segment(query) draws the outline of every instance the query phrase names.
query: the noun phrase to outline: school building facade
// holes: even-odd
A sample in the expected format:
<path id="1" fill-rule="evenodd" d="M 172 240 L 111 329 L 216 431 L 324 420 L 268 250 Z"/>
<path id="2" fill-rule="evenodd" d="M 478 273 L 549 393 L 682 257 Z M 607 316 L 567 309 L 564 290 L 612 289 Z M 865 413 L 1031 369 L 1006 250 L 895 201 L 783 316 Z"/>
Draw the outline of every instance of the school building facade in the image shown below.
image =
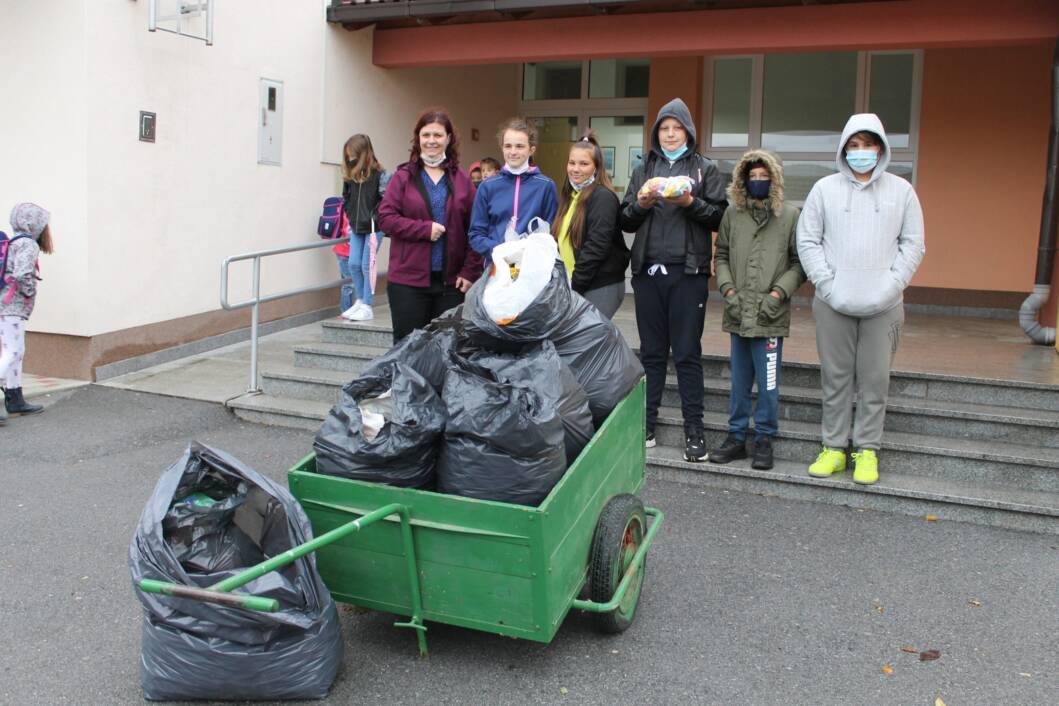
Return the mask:
<path id="1" fill-rule="evenodd" d="M 540 126 L 539 165 L 559 181 L 569 143 L 588 127 L 597 131 L 616 185 L 623 188 L 659 106 L 678 95 L 693 109 L 701 150 L 727 171 L 747 147 L 771 148 L 784 158 L 791 200 L 800 201 L 817 178 L 833 171 L 837 138 L 849 113 L 879 112 L 894 148 L 892 170 L 914 182 L 926 215 L 927 255 L 905 298 L 911 303 L 1011 316 L 1035 286 L 1052 114 L 1053 55 L 1059 35 L 1059 4 L 1049 0 L 889 0 L 884 2 L 696 1 L 422 0 L 218 3 L 212 5 L 212 45 L 167 32 L 148 32 L 149 2 L 79 0 L 65 3 L 15 2 L 4 13 L 10 39 L 0 46 L 0 86 L 15 108 L 0 112 L 0 211 L 20 200 L 33 200 L 52 210 L 57 252 L 41 261 L 44 282 L 29 326 L 27 371 L 91 380 L 100 366 L 246 327 L 248 313 L 221 311 L 218 295 L 221 258 L 243 252 L 313 241 L 321 201 L 339 191 L 337 164 L 345 138 L 360 131 L 371 136 L 383 165 L 391 169 L 406 158 L 413 122 L 421 109 L 437 104 L 449 108 L 461 136 L 463 165 L 485 156 L 500 157 L 494 134 L 503 117 L 530 115 Z M 330 252 L 316 251 L 265 261 L 263 293 L 327 281 L 338 274 Z M 322 310 L 338 302 L 335 291 L 297 296 L 265 306 L 265 320 Z M 1055 327 L 1059 269 L 1055 266 L 1040 323 Z M 247 293 L 249 268 L 233 272 L 233 298 Z M 142 139 L 143 112 L 152 123 L 152 141 Z M 201 3 L 178 3 L 194 18 Z"/>

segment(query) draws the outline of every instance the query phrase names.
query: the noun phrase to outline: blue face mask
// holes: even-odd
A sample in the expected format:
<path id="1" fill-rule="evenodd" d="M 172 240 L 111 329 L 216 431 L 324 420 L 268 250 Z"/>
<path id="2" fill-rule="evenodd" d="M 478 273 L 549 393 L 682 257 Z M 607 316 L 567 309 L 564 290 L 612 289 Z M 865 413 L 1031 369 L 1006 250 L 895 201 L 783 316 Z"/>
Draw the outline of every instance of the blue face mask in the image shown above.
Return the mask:
<path id="1" fill-rule="evenodd" d="M 687 150 L 687 143 L 685 142 L 679 149 L 671 152 L 662 147 L 661 150 L 667 160 L 674 161 L 680 158 Z"/>
<path id="2" fill-rule="evenodd" d="M 764 180 L 750 180 L 746 183 L 748 195 L 753 199 L 761 200 L 767 198 L 769 194 L 771 184 L 771 180 L 768 179 Z"/>
<path id="3" fill-rule="evenodd" d="M 851 169 L 861 174 L 867 173 L 871 171 L 877 166 L 878 160 L 878 152 L 871 150 L 856 150 L 846 152 L 846 160 Z"/>

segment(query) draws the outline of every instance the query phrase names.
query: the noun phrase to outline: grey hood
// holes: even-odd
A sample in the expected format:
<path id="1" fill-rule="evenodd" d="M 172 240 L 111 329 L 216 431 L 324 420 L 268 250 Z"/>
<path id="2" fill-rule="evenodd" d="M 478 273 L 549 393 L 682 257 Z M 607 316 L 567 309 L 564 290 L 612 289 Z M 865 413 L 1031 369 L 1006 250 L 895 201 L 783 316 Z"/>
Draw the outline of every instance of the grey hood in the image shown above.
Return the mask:
<path id="1" fill-rule="evenodd" d="M 688 107 L 681 98 L 674 98 L 662 107 L 659 111 L 652 129 L 651 136 L 652 148 L 659 156 L 664 158 L 658 136 L 659 126 L 664 119 L 672 117 L 678 120 L 683 126 L 687 134 L 687 149 L 685 156 L 695 152 L 697 145 L 697 135 L 693 119 Z"/>
<path id="2" fill-rule="evenodd" d="M 846 161 L 844 151 L 845 146 L 849 139 L 857 132 L 866 131 L 879 135 L 884 147 L 879 157 L 878 163 L 867 184 L 875 183 L 886 170 L 890 161 L 891 149 L 883 124 L 875 113 L 862 113 L 853 115 L 849 118 L 843 130 L 842 135 L 836 151 L 836 163 L 839 172 L 855 182 L 857 177 Z"/>

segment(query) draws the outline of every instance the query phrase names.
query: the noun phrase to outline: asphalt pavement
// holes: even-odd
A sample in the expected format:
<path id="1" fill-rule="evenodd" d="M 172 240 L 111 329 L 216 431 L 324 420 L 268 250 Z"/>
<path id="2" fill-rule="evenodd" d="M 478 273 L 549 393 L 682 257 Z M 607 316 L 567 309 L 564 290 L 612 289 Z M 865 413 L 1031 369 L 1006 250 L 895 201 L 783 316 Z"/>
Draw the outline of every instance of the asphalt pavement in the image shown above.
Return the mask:
<path id="1" fill-rule="evenodd" d="M 345 665 L 325 704 L 935 704 L 938 697 L 949 706 L 1059 703 L 1059 537 L 700 488 L 692 484 L 648 480 L 644 500 L 666 511 L 667 520 L 649 557 L 647 577 L 635 625 L 620 637 L 596 634 L 590 615 L 572 614 L 549 646 L 429 623 L 430 657 L 421 660 L 409 631 L 392 627 L 394 616 L 341 610 Z M 138 670 L 141 609 L 133 594 L 127 566 L 128 545 L 142 507 L 160 475 L 193 439 L 222 448 L 276 480 L 311 448 L 311 434 L 238 421 L 218 404 L 91 386 L 50 395 L 44 415 L 13 419 L 0 432 L 0 704 L 142 704 Z M 940 652 L 935 660 L 921 661 L 919 652 Z"/>

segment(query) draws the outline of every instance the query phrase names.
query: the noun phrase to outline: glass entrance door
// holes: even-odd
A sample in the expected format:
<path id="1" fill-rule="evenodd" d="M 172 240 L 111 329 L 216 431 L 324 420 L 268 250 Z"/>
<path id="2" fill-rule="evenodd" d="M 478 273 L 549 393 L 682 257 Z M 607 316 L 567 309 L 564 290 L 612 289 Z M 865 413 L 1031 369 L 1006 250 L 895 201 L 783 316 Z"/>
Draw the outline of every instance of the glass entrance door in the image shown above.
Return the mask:
<path id="1" fill-rule="evenodd" d="M 538 146 L 533 160 L 544 174 L 552 179 L 560 188 L 565 178 L 566 166 L 570 143 L 578 138 L 578 116 L 565 116 L 561 117 L 539 117 L 530 119 L 538 128 Z"/>
<path id="2" fill-rule="evenodd" d="M 593 130 L 602 149 L 606 168 L 615 189 L 620 195 L 624 194 L 632 171 L 641 160 L 643 154 L 645 119 L 642 114 L 630 115 L 617 115 L 609 114 L 595 115 L 583 113 L 578 116 L 551 116 L 530 118 L 537 127 L 540 136 L 534 160 L 543 173 L 553 179 L 560 189 L 566 177 L 566 164 L 571 144 L 576 141 L 588 127 Z"/>
<path id="3" fill-rule="evenodd" d="M 628 116 L 593 116 L 589 118 L 589 126 L 593 130 L 602 149 L 606 168 L 615 189 L 621 196 L 625 193 L 633 169 L 640 163 L 643 155 L 645 119 L 643 115 L 630 115 Z"/>

